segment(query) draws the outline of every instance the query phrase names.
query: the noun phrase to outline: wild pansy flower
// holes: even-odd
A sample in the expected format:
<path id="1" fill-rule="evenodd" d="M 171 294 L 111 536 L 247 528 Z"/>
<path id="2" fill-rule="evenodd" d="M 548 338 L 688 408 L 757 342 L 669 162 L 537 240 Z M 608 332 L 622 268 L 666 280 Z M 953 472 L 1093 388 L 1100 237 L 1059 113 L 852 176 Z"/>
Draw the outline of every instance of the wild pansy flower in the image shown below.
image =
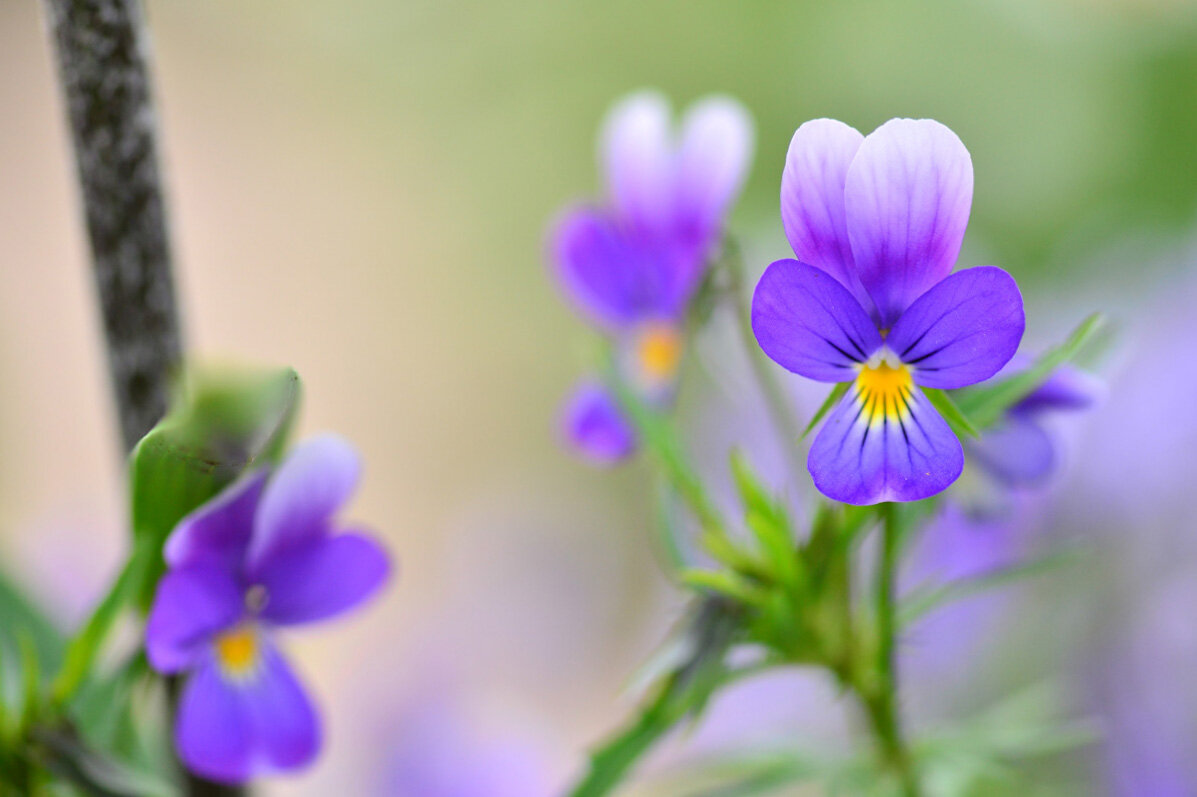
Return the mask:
<path id="1" fill-rule="evenodd" d="M 178 523 L 163 549 L 169 570 L 159 584 L 146 626 L 146 649 L 151 665 L 161 673 L 187 673 L 175 727 L 176 746 L 185 766 L 204 777 L 234 784 L 258 775 L 302 767 L 313 759 L 320 745 L 320 722 L 310 701 L 273 642 L 273 630 L 327 619 L 356 606 L 379 589 L 390 571 L 386 554 L 374 540 L 357 531 L 339 532 L 333 517 L 355 488 L 360 468 L 356 453 L 340 438 L 325 436 L 306 441 L 292 452 L 273 475 L 261 470 L 246 476 Z"/>
<path id="2" fill-rule="evenodd" d="M 1058 457 L 1056 446 L 1044 423 L 1047 417 L 1055 414 L 1080 411 L 1092 407 L 1103 391 L 1102 386 L 1096 379 L 1071 366 L 1065 365 L 1057 369 L 1037 388 L 1008 410 L 997 425 L 985 431 L 979 439 L 966 441 L 966 453 L 993 479 L 1007 487 L 1034 486 L 1042 484 L 1056 469 Z M 1012 374 L 1028 367 L 1029 363 L 1021 357 L 1015 357 L 1007 369 Z"/>
<path id="3" fill-rule="evenodd" d="M 616 342 L 618 368 L 630 387 L 650 403 L 664 407 L 672 401 L 684 347 L 684 322 L 689 303 L 722 236 L 726 213 L 742 184 L 752 151 L 752 126 L 746 111 L 730 98 L 712 97 L 699 101 L 688 110 L 675 133 L 668 103 L 659 93 L 640 92 L 622 101 L 610 113 L 601 136 L 600 153 L 606 176 L 606 203 L 570 209 L 558 220 L 551 235 L 550 256 L 561 287 L 578 311 Z M 588 381 L 569 399 L 563 421 L 566 439 L 582 454 L 602 464 L 620 460 L 636 449 L 634 432 L 618 410 L 614 398 Z"/>
<path id="4" fill-rule="evenodd" d="M 950 274 L 958 255 L 971 207 L 973 176 L 970 155 L 953 131 L 933 120 L 891 119 L 867 137 L 842 122 L 820 118 L 800 126 L 791 142 L 782 181 L 782 225 L 798 259 L 771 263 L 756 288 L 752 314 L 753 329 L 764 352 L 786 369 L 817 381 L 851 383 L 812 444 L 807 463 L 817 488 L 830 498 L 852 504 L 918 500 L 939 493 L 958 478 L 964 463 L 960 442 L 919 388 L 957 389 L 992 377 L 1014 356 L 1025 327 L 1022 299 L 1014 280 L 1002 269 L 986 265 Z"/>

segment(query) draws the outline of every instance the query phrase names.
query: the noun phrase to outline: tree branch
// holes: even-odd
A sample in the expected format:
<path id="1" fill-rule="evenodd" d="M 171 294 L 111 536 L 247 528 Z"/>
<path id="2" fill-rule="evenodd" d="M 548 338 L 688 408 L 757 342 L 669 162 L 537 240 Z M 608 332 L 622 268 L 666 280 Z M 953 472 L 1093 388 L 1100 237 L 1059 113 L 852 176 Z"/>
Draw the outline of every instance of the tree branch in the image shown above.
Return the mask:
<path id="1" fill-rule="evenodd" d="M 44 0 L 67 106 L 92 255 L 94 277 L 101 306 L 110 371 L 125 450 L 129 450 L 165 414 L 169 396 L 169 381 L 181 358 L 181 335 L 172 277 L 164 200 L 160 183 L 148 65 L 148 43 L 138 0 Z"/>

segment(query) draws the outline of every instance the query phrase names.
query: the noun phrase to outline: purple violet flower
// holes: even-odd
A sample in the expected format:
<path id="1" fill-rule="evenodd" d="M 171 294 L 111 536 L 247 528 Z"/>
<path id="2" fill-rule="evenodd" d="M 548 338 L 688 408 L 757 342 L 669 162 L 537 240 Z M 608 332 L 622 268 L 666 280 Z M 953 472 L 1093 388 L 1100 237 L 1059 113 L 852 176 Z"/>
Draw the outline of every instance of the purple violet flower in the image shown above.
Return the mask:
<path id="1" fill-rule="evenodd" d="M 1088 409 L 1098 400 L 1104 388 L 1096 379 L 1067 364 L 1057 369 L 1036 389 L 1007 411 L 999 423 L 984 432 L 980 439 L 966 441 L 966 452 L 989 476 L 1005 487 L 1032 487 L 1042 485 L 1056 469 L 1058 456 L 1055 443 L 1044 425 L 1045 418 L 1052 415 Z M 1006 369 L 1011 375 L 1028 367 L 1030 363 L 1017 355 Z"/>
<path id="2" fill-rule="evenodd" d="M 658 407 L 672 403 L 684 346 L 684 322 L 689 303 L 722 236 L 726 213 L 742 184 L 752 151 L 752 124 L 745 110 L 731 98 L 713 97 L 698 101 L 685 115 L 676 134 L 671 128 L 669 104 L 660 94 L 642 91 L 623 100 L 610 112 L 601 137 L 601 157 L 606 173 L 608 204 L 570 208 L 556 223 L 551 236 L 550 255 L 561 288 L 578 310 L 616 342 L 620 372 L 631 388 Z M 630 455 L 637 447 L 629 423 L 618 412 L 614 396 L 601 397 L 594 384 L 585 384 L 569 399 L 565 419 L 566 438 L 579 453 L 596 462 L 608 464 Z M 613 449 L 611 440 L 627 441 Z M 599 426 L 606 422 L 613 427 L 605 432 Z"/>
<path id="3" fill-rule="evenodd" d="M 964 455 L 959 440 L 919 388 L 956 389 L 991 378 L 1014 356 L 1026 325 L 1021 295 L 1013 279 L 999 267 L 983 266 L 952 273 L 970 213 L 973 184 L 971 158 L 956 134 L 935 120 L 891 119 L 867 137 L 841 122 L 821 118 L 801 125 L 791 141 L 782 182 L 781 203 L 784 229 L 798 259 L 773 262 L 756 287 L 752 315 L 753 329 L 763 350 L 782 367 L 816 381 L 853 383 L 813 441 L 807 464 L 817 488 L 830 498 L 852 504 L 918 500 L 939 493 L 960 477 Z"/>
<path id="4" fill-rule="evenodd" d="M 151 665 L 161 673 L 188 673 L 179 706 L 175 735 L 177 750 L 188 769 L 213 780 L 235 783 L 260 775 L 303 767 L 313 759 L 322 743 L 318 717 L 309 699 L 272 640 L 272 629 L 323 620 L 355 607 L 379 589 L 390 571 L 387 556 L 377 542 L 359 532 L 335 533 L 334 514 L 348 499 L 358 480 L 360 465 L 355 452 L 340 438 L 325 435 L 298 446 L 271 477 L 264 471 L 252 472 L 182 520 L 170 536 L 163 551 L 169 570 L 159 584 L 146 626 L 146 649 Z"/>

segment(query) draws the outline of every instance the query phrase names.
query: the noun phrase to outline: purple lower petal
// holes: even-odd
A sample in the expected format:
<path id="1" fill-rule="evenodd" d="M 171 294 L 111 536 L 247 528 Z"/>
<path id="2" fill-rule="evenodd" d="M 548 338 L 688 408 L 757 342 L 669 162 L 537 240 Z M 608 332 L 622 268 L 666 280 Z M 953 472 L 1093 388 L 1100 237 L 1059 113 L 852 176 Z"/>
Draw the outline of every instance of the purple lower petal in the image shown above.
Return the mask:
<path id="1" fill-rule="evenodd" d="M 179 522 L 166 542 L 164 556 L 168 564 L 175 567 L 201 562 L 218 563 L 230 568 L 240 563 L 250 539 L 253 529 L 254 516 L 267 476 L 266 471 L 258 471 L 239 480 Z"/>
<path id="2" fill-rule="evenodd" d="M 384 583 L 390 570 L 387 554 L 379 544 L 369 537 L 361 534 L 345 533 L 315 541 L 306 546 L 285 552 L 268 560 L 254 575 L 253 582 L 265 589 L 265 603 L 260 615 L 273 624 L 286 625 L 310 622 L 329 618 L 356 606 L 374 594 Z"/>
<path id="3" fill-rule="evenodd" d="M 262 665 L 262 669 L 243 692 L 243 699 L 253 732 L 260 770 L 264 774 L 291 771 L 304 767 L 314 759 L 321 745 L 321 731 L 318 716 L 307 695 L 281 655 L 271 647 L 266 648 Z"/>
<path id="4" fill-rule="evenodd" d="M 226 681 L 215 661 L 209 658 L 189 678 L 182 692 L 175 727 L 176 746 L 181 759 L 189 770 L 211 780 L 227 783 L 241 783 L 253 776 L 253 730 L 245 712 L 240 687 Z"/>
<path id="5" fill-rule="evenodd" d="M 913 371 L 915 383 L 928 387 L 944 389 L 961 388 L 987 379 L 995 374 L 1014 356 L 1024 332 L 1025 320 L 1021 295 L 1012 277 L 1000 268 L 985 266 L 963 270 L 947 277 L 918 298 L 902 315 L 887 338 L 887 346 Z"/>
<path id="6" fill-rule="evenodd" d="M 970 213 L 973 188 L 973 169 L 968 151 L 953 131 L 933 120 L 892 119 L 865 138 L 847 172 L 845 183 L 846 224 L 858 275 L 877 305 L 882 326 L 891 328 L 908 305 L 947 275 L 956 262 Z"/>
<path id="7" fill-rule="evenodd" d="M 244 615 L 244 593 L 228 569 L 210 564 L 201 564 L 168 572 L 160 581 L 148 617 L 145 634 L 147 656 L 155 670 L 165 673 L 176 672 L 191 666 L 205 651 L 215 634 L 236 624 Z"/>
<path id="8" fill-rule="evenodd" d="M 901 404 L 891 402 L 870 414 L 857 386 L 852 387 L 819 432 L 808 455 L 808 466 L 816 486 L 827 497 L 850 504 L 866 505 L 889 501 L 914 501 L 940 493 L 958 478 L 963 468 L 963 453 L 958 439 L 918 389 L 913 387 Z"/>
<path id="9" fill-rule="evenodd" d="M 176 742 L 180 757 L 190 770 L 206 778 L 225 783 L 241 783 L 258 776 L 301 768 L 313 760 L 320 746 L 320 730 L 317 716 L 305 693 L 279 654 L 266 644 L 261 652 L 261 659 L 253 673 L 241 678 L 229 678 L 211 656 L 191 675 L 183 691 L 176 723 Z"/>
<path id="10" fill-rule="evenodd" d="M 818 381 L 841 382 L 854 379 L 859 365 L 868 359 L 883 344 L 879 332 L 866 312 L 848 290 L 824 270 L 793 260 L 781 260 L 773 263 L 766 270 L 755 290 L 752 308 L 752 327 L 760 346 L 769 357 L 788 370 Z"/>
<path id="11" fill-rule="evenodd" d="M 781 188 L 781 215 L 786 236 L 798 260 L 818 267 L 832 275 L 853 293 L 863 308 L 872 309 L 873 302 L 861 283 L 857 274 L 846 227 L 844 190 L 847 171 L 864 137 L 855 129 L 839 121 L 828 119 L 817 119 L 806 122 L 797 129 L 789 145 Z"/>
<path id="12" fill-rule="evenodd" d="M 562 416 L 562 435 L 567 444 L 578 453 L 595 464 L 608 465 L 618 463 L 634 453 L 638 445 L 635 431 L 619 407 L 614 397 L 605 387 L 593 382 L 586 382 L 579 386 L 567 401 Z"/>
<path id="13" fill-rule="evenodd" d="M 333 515 L 348 499 L 355 488 L 360 474 L 360 461 L 354 449 L 343 439 L 333 435 L 324 435 L 304 441 L 290 453 L 265 487 L 256 515 L 254 533 L 249 546 L 247 564 L 251 571 L 277 553 L 303 545 L 326 534 Z"/>
<path id="14" fill-rule="evenodd" d="M 1008 486 L 1033 486 L 1041 484 L 1051 475 L 1056 463 L 1056 455 L 1054 446 L 1046 431 L 1034 419 L 1018 414 L 1010 414 L 999 425 L 985 431 L 980 439 L 968 441 L 967 449 L 971 458 L 992 477 Z"/>

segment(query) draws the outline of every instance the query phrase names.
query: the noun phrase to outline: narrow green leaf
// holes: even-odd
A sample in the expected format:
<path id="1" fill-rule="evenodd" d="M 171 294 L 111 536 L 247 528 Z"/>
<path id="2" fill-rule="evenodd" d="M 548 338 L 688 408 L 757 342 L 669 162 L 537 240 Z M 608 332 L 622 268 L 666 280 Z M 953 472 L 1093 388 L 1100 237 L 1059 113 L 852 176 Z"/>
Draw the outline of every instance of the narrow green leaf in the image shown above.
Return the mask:
<path id="1" fill-rule="evenodd" d="M 754 606 L 765 606 L 769 594 L 732 573 L 691 568 L 681 572 L 680 579 L 683 584 L 699 591 L 717 592 L 739 602 Z"/>
<path id="2" fill-rule="evenodd" d="M 930 402 L 941 414 L 958 437 L 970 436 L 977 439 L 981 434 L 969 419 L 952 399 L 948 393 L 943 390 L 931 388 L 921 388 L 924 394 Z"/>
<path id="3" fill-rule="evenodd" d="M 114 584 L 79 632 L 68 645 L 63 665 L 51 687 L 51 700 L 56 705 L 62 706 L 71 699 L 87 677 L 95 660 L 124 609 L 144 590 L 144 586 L 154 568 L 159 553 L 156 541 L 148 537 L 142 537 L 136 542 L 134 550 Z"/>
<path id="4" fill-rule="evenodd" d="M 25 629 L 21 629 L 18 633 L 22 685 L 21 710 L 17 726 L 19 735 L 31 726 L 37 715 L 41 705 L 41 678 L 36 646 L 30 633 Z"/>
<path id="5" fill-rule="evenodd" d="M 823 419 L 849 389 L 852 382 L 842 382 L 836 384 L 823 403 L 815 413 L 801 434 L 804 440 L 810 433 Z"/>
<path id="6" fill-rule="evenodd" d="M 930 589 L 915 590 L 913 596 L 905 600 L 899 610 L 899 626 L 907 626 L 939 607 L 951 602 L 1024 580 L 1075 562 L 1078 556 L 1077 551 L 1063 550 L 1023 563 L 995 570 L 972 578 L 956 580 Z"/>
<path id="7" fill-rule="evenodd" d="M 1088 341 L 1101 330 L 1105 323 L 1104 317 L 1097 312 L 1086 318 L 1068 337 L 1064 343 L 1043 353 L 1029 369 L 990 385 L 960 392 L 957 403 L 964 414 L 971 419 L 978 428 L 985 429 L 997 422 L 1004 412 L 1040 386 L 1060 365 L 1077 357 Z"/>

